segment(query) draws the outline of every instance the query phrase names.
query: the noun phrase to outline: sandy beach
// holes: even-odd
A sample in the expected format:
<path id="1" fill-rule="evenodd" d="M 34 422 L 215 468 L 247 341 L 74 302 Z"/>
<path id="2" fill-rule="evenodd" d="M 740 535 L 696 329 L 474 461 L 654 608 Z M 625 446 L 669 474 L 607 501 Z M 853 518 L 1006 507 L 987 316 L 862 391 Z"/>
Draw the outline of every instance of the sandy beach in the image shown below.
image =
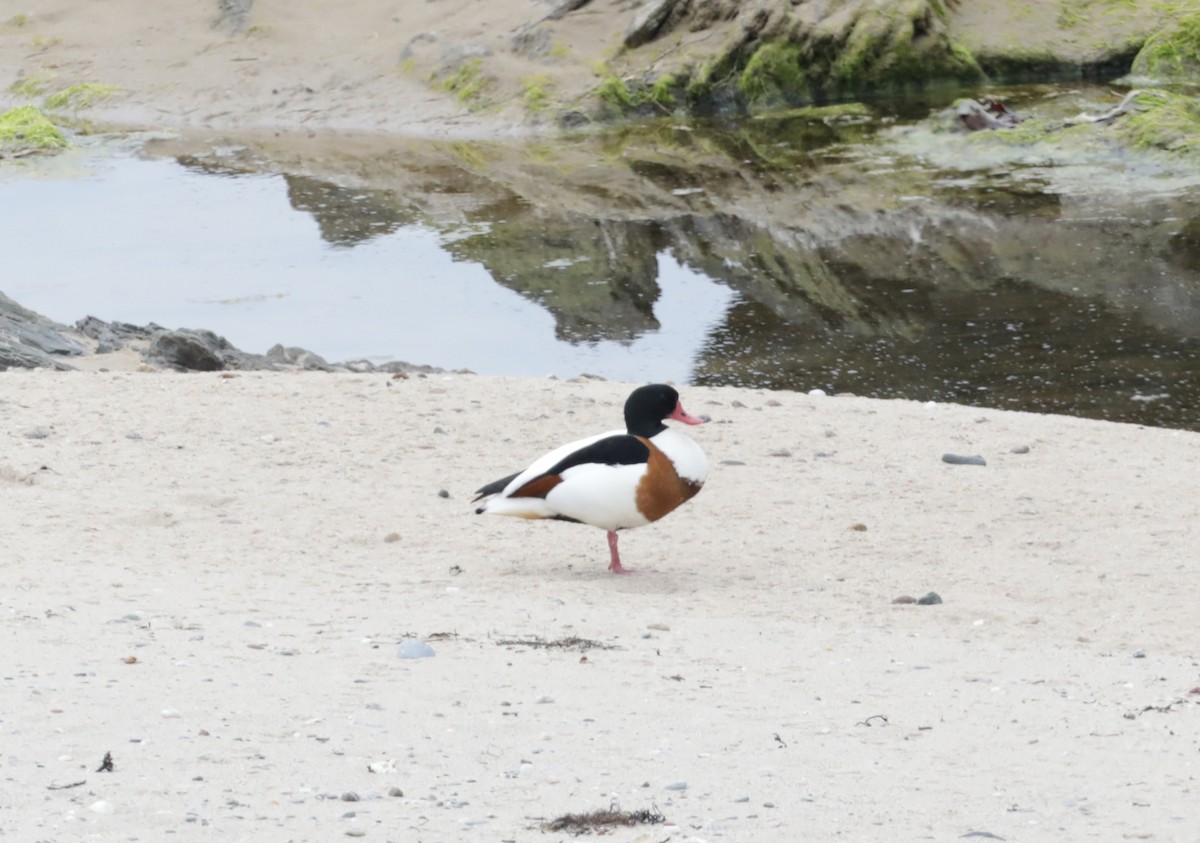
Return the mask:
<path id="1" fill-rule="evenodd" d="M 0 372 L 0 595 L 0 841 L 516 841 L 572 839 L 572 829 L 546 830 L 555 818 L 614 807 L 662 822 L 598 829 L 613 841 L 1200 841 L 1200 586 L 1197 582 L 1199 433 L 968 407 L 682 386 L 683 405 L 713 421 L 691 430 L 714 467 L 701 494 L 665 519 L 621 538 L 631 577 L 610 575 L 604 533 L 586 526 L 474 516 L 471 492 L 562 443 L 618 426 L 629 383 L 440 375 L 139 372 L 135 358 L 92 357 L 84 372 Z M 352 17 L 323 4 L 256 3 L 246 31 L 222 30 L 214 8 L 176 0 L 158 3 L 53 1 L 0 13 L 0 79 L 40 93 L 94 83 L 112 90 L 83 115 L 104 123 L 198 134 L 207 143 L 254 133 L 334 131 L 492 137 L 529 130 L 519 82 L 528 69 L 514 58 L 491 111 L 476 112 L 428 82 L 447 52 L 491 49 L 506 63 L 514 33 L 552 7 L 532 2 L 359 3 Z M 613 49 L 591 8 L 547 29 L 571 66 L 550 65 L 566 99 L 596 86 L 590 63 Z M 950 465 L 944 454 L 984 457 L 986 465 Z M 941 603 L 895 602 L 935 592 Z"/>
<path id="2" fill-rule="evenodd" d="M 704 491 L 665 520 L 625 535 L 621 549 L 635 576 L 609 575 L 603 531 L 578 525 L 474 516 L 470 492 L 560 443 L 617 426 L 629 383 L 434 376 L 9 371 L 0 376 L 0 528 L 4 541 L 0 836 L 14 840 L 522 840 L 571 838 L 542 826 L 561 815 L 609 808 L 661 814 L 664 823 L 607 830 L 610 840 L 955 840 L 976 832 L 1008 840 L 1195 840 L 1200 833 L 1196 549 L 1198 434 L 956 406 L 684 386 L 684 406 L 713 420 L 690 431 L 714 466 Z M 987 466 L 946 464 L 944 453 L 984 456 Z M 892 602 L 935 592 L 941 605 Z M 401 658 L 419 640 L 433 656 Z"/>

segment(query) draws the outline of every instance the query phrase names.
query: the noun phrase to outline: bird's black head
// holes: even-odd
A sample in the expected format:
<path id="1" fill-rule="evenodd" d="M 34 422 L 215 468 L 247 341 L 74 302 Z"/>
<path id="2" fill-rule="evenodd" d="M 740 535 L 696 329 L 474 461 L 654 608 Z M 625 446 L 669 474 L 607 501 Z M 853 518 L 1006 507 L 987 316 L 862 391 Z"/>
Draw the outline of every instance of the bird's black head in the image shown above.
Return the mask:
<path id="1" fill-rule="evenodd" d="M 671 386 L 664 384 L 653 384 L 640 387 L 631 393 L 624 406 L 624 417 L 627 430 L 629 434 L 651 437 L 667 428 L 662 421 L 675 413 L 680 403 L 678 392 Z"/>

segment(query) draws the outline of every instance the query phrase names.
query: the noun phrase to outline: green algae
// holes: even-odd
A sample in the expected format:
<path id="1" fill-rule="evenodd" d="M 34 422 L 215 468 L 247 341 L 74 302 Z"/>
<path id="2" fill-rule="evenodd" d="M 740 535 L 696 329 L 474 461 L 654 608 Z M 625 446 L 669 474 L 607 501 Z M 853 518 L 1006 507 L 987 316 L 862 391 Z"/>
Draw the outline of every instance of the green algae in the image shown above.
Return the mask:
<path id="1" fill-rule="evenodd" d="M 803 45 L 789 40 L 776 40 L 763 45 L 749 58 L 736 83 L 737 91 L 751 107 L 758 109 L 809 101 L 812 94 L 805 68 L 806 51 Z"/>
<path id="2" fill-rule="evenodd" d="M 36 106 L 27 105 L 14 108 L 0 115 L 0 156 L 12 156 L 43 152 L 54 152 L 67 148 L 70 144 L 60 130 Z"/>
<path id="3" fill-rule="evenodd" d="M 451 93 L 471 111 L 483 110 L 491 105 L 491 93 L 495 86 L 495 80 L 484 73 L 482 59 L 473 59 L 461 63 L 454 70 L 439 78 L 435 75 L 431 80 L 434 86 Z"/>
<path id="4" fill-rule="evenodd" d="M 1143 151 L 1160 151 L 1190 158 L 1200 157 L 1200 102 L 1196 98 L 1161 90 L 1139 91 L 1133 102 L 1137 110 L 1116 126 L 1118 136 L 1132 148 Z"/>
<path id="5" fill-rule="evenodd" d="M 831 82 L 836 89 L 845 93 L 908 88 L 942 80 L 961 81 L 977 79 L 982 75 L 971 53 L 944 33 L 940 25 L 946 14 L 942 4 L 925 0 L 907 0 L 902 2 L 866 8 L 853 24 L 841 50 L 831 65 Z"/>
<path id="6" fill-rule="evenodd" d="M 69 110 L 83 110 L 111 97 L 117 90 L 116 86 L 96 83 L 83 83 L 67 87 L 46 97 L 43 104 L 46 109 L 56 111 Z"/>
<path id="7" fill-rule="evenodd" d="M 48 86 L 48 81 L 44 79 L 34 76 L 27 76 L 14 81 L 8 88 L 9 93 L 15 96 L 27 99 L 33 99 L 44 95 Z"/>
<path id="8" fill-rule="evenodd" d="M 541 113 L 553 107 L 554 103 L 554 98 L 551 92 L 554 86 L 552 78 L 544 74 L 525 78 L 522 82 L 523 91 L 522 95 L 526 110 L 531 113 Z"/>
<path id="9" fill-rule="evenodd" d="M 1149 37 L 1133 62 L 1132 71 L 1134 75 L 1166 80 L 1194 80 L 1200 78 L 1200 9 L 1177 17 L 1173 22 Z"/>
<path id="10" fill-rule="evenodd" d="M 920 88 L 944 82 L 978 81 L 983 75 L 971 52 L 948 35 L 945 6 L 936 0 L 905 0 L 895 3 L 862 6 L 854 16 L 833 16 L 813 29 L 781 27 L 775 35 L 761 39 L 749 55 L 727 57 L 708 76 L 710 81 L 736 67 L 736 92 L 749 111 L 840 100 L 851 100 L 874 94 Z"/>
<path id="11" fill-rule="evenodd" d="M 633 94 L 628 84 L 623 80 L 615 76 L 610 75 L 603 78 L 597 89 L 597 94 L 601 101 L 621 112 L 632 110 L 636 104 Z"/>
<path id="12" fill-rule="evenodd" d="M 971 133 L 966 140 L 972 145 L 1022 147 L 1056 157 L 1121 149 L 1137 152 L 1161 154 L 1192 166 L 1200 153 L 1200 102 L 1193 97 L 1162 90 L 1141 90 L 1133 93 L 1131 100 L 1109 114 L 1081 115 L 1072 118 L 1033 116 L 1011 128 Z"/>
<path id="13" fill-rule="evenodd" d="M 606 106 L 620 114 L 641 113 L 658 114 L 670 112 L 679 100 L 688 96 L 689 78 L 686 74 L 662 74 L 650 81 L 639 79 L 625 79 L 609 74 L 603 78 L 596 90 L 596 95 Z"/>

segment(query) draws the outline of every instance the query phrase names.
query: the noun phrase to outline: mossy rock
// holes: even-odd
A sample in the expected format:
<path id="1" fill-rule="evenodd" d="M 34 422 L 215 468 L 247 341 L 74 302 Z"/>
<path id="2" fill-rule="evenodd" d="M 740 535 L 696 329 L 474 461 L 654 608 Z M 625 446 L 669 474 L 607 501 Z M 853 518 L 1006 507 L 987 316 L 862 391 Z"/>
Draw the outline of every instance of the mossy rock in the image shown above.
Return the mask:
<path id="1" fill-rule="evenodd" d="M 1193 162 L 1200 158 L 1200 102 L 1194 97 L 1161 90 L 1146 90 L 1133 93 L 1131 102 L 1121 104 L 1121 109 L 1111 116 L 1102 115 L 1088 119 L 1071 119 L 1032 117 L 1009 129 L 975 132 L 968 137 L 969 143 L 986 146 L 1018 146 L 1038 148 L 1046 152 L 1081 152 L 1087 150 L 1111 149 L 1115 146 L 1140 152 L 1163 153 Z"/>
<path id="2" fill-rule="evenodd" d="M 746 102 L 756 109 L 770 108 L 786 105 L 795 105 L 812 101 L 812 92 L 805 68 L 807 62 L 806 49 L 802 44 L 785 40 L 780 40 L 764 44 L 751 56 L 737 81 L 738 92 Z"/>
<path id="3" fill-rule="evenodd" d="M 1140 91 L 1132 102 L 1136 110 L 1116 126 L 1117 135 L 1132 148 L 1145 151 L 1162 151 L 1191 158 L 1200 158 L 1200 101 L 1194 97 L 1161 90 Z"/>
<path id="4" fill-rule="evenodd" d="M 1134 60 L 1131 72 L 1135 77 L 1144 77 L 1164 81 L 1200 81 L 1200 10 L 1179 17 L 1170 25 L 1150 36 Z"/>
<path id="5" fill-rule="evenodd" d="M 0 115 L 0 157 L 19 157 L 30 154 L 41 153 L 52 153 L 67 148 L 70 144 L 60 130 L 36 106 L 26 105 L 14 108 Z"/>
<path id="6" fill-rule="evenodd" d="M 858 99 L 876 94 L 923 88 L 935 84 L 979 81 L 983 75 L 971 54 L 948 35 L 945 6 L 935 0 L 902 0 L 896 3 L 859 5 L 828 16 L 815 25 L 779 27 L 772 36 L 758 40 L 748 55 L 728 57 L 716 63 L 713 74 L 727 75 L 731 66 L 742 68 L 736 77 L 737 92 L 749 110 Z"/>
<path id="7" fill-rule="evenodd" d="M 671 113 L 678 103 L 688 99 L 690 90 L 690 77 L 685 74 L 663 74 L 655 77 L 622 79 L 611 75 L 605 77 L 596 89 L 596 95 L 609 111 L 624 116 L 660 116 Z"/>

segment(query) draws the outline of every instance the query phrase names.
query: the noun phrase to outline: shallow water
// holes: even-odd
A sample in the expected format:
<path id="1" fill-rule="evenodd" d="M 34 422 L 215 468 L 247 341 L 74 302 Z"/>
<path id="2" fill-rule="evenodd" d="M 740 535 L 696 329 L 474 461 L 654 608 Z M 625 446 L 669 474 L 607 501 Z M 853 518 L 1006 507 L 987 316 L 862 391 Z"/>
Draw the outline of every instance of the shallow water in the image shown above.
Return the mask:
<path id="1" fill-rule="evenodd" d="M 535 303 L 498 283 L 477 263 L 458 261 L 447 248 L 463 231 L 438 232 L 421 223 L 383 224 L 384 231 L 363 238 L 329 235 L 307 210 L 297 208 L 282 175 L 222 175 L 190 169 L 170 160 L 147 160 L 129 154 L 113 158 L 103 154 L 84 163 L 87 170 L 67 179 L 8 179 L 0 225 L 17 248 L 9 253 L 4 292 L 23 305 L 68 325 L 88 314 L 110 321 L 211 329 L 243 350 L 262 353 L 276 343 L 307 348 L 331 360 L 405 361 L 490 374 L 574 376 L 584 371 L 615 379 L 689 379 L 695 350 L 725 311 L 733 294 L 663 254 L 658 275 L 661 293 L 654 310 L 661 327 L 628 340 L 566 341 L 555 337 L 553 317 Z M 355 204 L 351 191 L 341 217 Z"/>
<path id="2" fill-rule="evenodd" d="M 956 145 L 952 160 L 939 160 L 947 145 L 878 114 L 863 119 L 784 118 L 707 134 L 673 127 L 647 141 L 589 139 L 504 169 L 493 150 L 458 151 L 458 164 L 406 167 L 398 150 L 368 153 L 319 176 L 270 165 L 231 164 L 220 155 L 163 157 L 108 146 L 77 152 L 70 168 L 8 172 L 1 180 L 0 226 L 7 242 L 3 291 L 25 306 L 68 324 L 86 315 L 138 324 L 210 328 L 246 351 L 263 352 L 276 342 L 310 349 L 332 361 L 393 359 L 491 374 L 571 376 L 585 372 L 615 379 L 758 386 L 966 403 L 1200 429 L 1196 363 L 1200 349 L 1200 211 L 1176 173 L 1137 183 L 1137 203 L 1083 185 L 1130 178 L 1131 162 L 1021 160 Z M 574 151 L 586 163 L 562 163 Z"/>

